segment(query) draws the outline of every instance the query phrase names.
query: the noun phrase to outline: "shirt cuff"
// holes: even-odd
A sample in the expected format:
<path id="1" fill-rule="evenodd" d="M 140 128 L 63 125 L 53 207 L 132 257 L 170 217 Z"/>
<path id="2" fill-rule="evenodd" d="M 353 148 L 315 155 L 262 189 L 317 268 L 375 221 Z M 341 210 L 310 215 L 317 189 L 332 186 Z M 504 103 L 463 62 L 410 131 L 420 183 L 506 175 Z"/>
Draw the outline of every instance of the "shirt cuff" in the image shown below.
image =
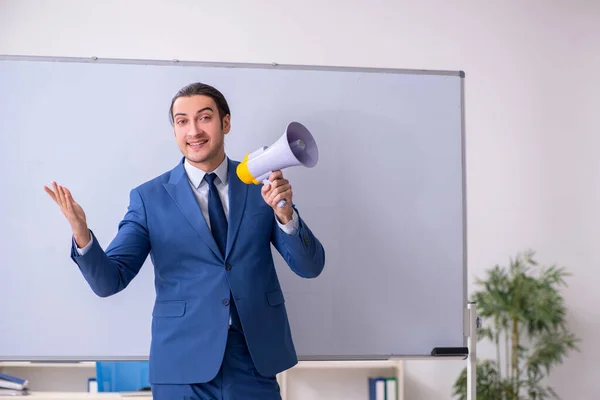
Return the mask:
<path id="1" fill-rule="evenodd" d="M 298 216 L 295 209 L 293 209 L 293 213 L 292 218 L 287 224 L 282 224 L 277 217 L 276 215 L 275 218 L 277 222 L 277 223 L 282 231 L 289 235 L 294 235 L 297 233 L 298 229 Z"/>
<path id="2" fill-rule="evenodd" d="M 92 236 L 90 231 L 90 236 L 91 240 L 90 241 L 87 245 L 82 248 L 79 248 L 76 243 L 73 236 L 72 240 L 75 247 L 79 255 L 82 256 L 86 254 L 88 252 L 92 245 L 94 239 L 93 238 L 93 234 Z"/>

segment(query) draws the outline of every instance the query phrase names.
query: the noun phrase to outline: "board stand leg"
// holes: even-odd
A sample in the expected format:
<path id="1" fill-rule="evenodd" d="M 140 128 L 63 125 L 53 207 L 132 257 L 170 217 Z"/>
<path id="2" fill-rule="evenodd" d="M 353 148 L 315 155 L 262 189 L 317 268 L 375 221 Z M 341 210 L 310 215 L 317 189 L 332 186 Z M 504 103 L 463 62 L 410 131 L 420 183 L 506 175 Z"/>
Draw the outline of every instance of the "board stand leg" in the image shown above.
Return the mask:
<path id="1" fill-rule="evenodd" d="M 476 346 L 477 342 L 477 330 L 480 326 L 480 318 L 477 316 L 476 303 L 468 303 L 469 319 L 468 353 L 467 362 L 467 400 L 476 400 L 477 364 Z"/>

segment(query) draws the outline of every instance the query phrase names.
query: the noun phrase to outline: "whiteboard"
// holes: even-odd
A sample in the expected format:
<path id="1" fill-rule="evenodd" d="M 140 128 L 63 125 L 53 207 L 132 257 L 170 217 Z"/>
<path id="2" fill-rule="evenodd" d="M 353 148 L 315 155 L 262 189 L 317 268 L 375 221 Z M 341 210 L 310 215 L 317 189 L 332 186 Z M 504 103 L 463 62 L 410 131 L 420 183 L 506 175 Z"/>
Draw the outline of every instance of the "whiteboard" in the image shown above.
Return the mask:
<path id="1" fill-rule="evenodd" d="M 71 232 L 66 220 L 42 188 L 53 180 L 70 188 L 103 247 L 112 240 L 125 213 L 130 189 L 172 168 L 182 159 L 167 115 L 172 97 L 181 87 L 198 80 L 218 87 L 230 102 L 233 129 L 226 138 L 226 153 L 233 159 L 276 141 L 290 121 L 300 121 L 312 132 L 319 147 L 319 163 L 313 168 L 294 167 L 283 171 L 294 187 L 294 200 L 304 220 L 326 247 L 326 268 L 317 279 L 303 279 L 293 274 L 276 253 L 276 268 L 284 292 L 295 344 L 299 359 L 367 359 L 429 356 L 434 347 L 465 347 L 464 317 L 466 306 L 466 220 L 464 138 L 464 74 L 459 71 L 422 71 L 296 66 L 22 57 L 1 57 L 0 62 L 0 171 L 3 195 L 0 210 L 0 360 L 146 360 L 149 354 L 151 314 L 154 298 L 153 267 L 149 258 L 127 290 L 106 299 L 95 296 L 70 257 Z"/>

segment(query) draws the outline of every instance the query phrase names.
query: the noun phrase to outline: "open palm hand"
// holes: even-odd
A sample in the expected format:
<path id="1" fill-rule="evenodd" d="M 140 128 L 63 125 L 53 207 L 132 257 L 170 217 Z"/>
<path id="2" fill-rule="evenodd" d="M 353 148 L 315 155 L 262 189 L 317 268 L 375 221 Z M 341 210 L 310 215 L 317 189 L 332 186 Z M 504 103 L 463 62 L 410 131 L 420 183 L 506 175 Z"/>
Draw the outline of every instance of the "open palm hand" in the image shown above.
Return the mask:
<path id="1" fill-rule="evenodd" d="M 43 187 L 46 192 L 57 204 L 69 223 L 77 240 L 78 237 L 83 239 L 89 236 L 85 212 L 81 206 L 74 200 L 70 191 L 66 187 L 58 185 L 54 182 L 52 183 L 53 189 L 46 186 Z"/>

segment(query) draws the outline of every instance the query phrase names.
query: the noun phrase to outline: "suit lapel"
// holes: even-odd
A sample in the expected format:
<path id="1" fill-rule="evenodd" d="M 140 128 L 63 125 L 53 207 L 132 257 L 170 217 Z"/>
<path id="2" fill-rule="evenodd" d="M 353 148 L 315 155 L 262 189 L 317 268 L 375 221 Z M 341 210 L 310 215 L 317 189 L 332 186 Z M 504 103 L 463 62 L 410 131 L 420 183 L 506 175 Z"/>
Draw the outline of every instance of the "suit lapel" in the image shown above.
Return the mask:
<path id="1" fill-rule="evenodd" d="M 172 198 L 178 207 L 188 220 L 192 226 L 212 251 L 219 259 L 223 260 L 223 257 L 213 237 L 203 216 L 200 208 L 189 182 L 182 162 L 171 171 L 169 182 L 163 184 L 165 188 Z"/>
<path id="2" fill-rule="evenodd" d="M 226 251 L 226 257 L 228 256 L 233 246 L 233 244 L 237 236 L 245 207 L 248 188 L 248 185 L 242 182 L 238 177 L 236 171 L 237 166 L 239 163 L 228 159 L 229 207 L 229 214 L 228 233 Z"/>

